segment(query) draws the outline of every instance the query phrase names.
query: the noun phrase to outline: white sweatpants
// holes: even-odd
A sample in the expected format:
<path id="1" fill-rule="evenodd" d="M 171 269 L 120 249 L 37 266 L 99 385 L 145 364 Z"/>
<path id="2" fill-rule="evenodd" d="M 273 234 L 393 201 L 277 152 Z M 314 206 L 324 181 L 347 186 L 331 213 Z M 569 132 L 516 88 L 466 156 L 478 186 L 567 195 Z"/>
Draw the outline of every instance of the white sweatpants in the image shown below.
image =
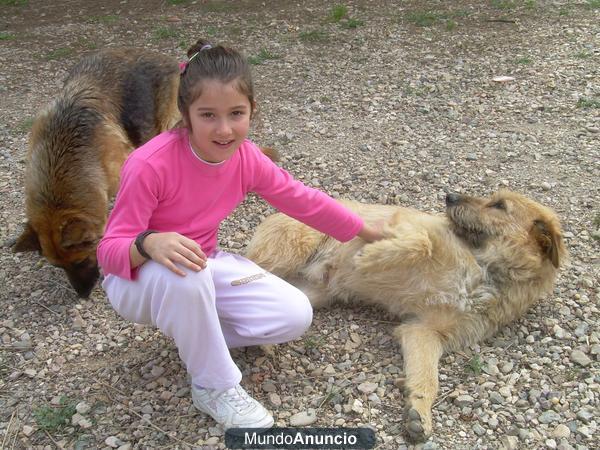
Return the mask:
<path id="1" fill-rule="evenodd" d="M 218 251 L 207 260 L 207 268 L 197 273 L 186 269 L 185 278 L 175 274 L 162 265 L 150 260 L 141 266 L 136 281 L 131 281 L 112 275 L 107 275 L 102 285 L 113 307 L 123 318 L 137 323 L 154 325 L 167 335 L 173 338 L 183 361 L 195 384 L 206 388 L 225 389 L 235 386 L 241 381 L 242 374 L 231 358 L 228 348 L 286 342 L 297 338 L 305 332 L 312 320 L 312 310 L 309 300 L 302 291 L 261 268 L 246 258 L 222 251 Z"/>

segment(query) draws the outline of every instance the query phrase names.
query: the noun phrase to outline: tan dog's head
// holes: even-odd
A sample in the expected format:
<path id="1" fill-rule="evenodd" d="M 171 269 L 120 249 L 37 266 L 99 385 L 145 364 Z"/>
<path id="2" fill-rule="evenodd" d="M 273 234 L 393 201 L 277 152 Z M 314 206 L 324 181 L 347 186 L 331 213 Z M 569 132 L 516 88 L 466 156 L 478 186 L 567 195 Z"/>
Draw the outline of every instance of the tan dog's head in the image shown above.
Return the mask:
<path id="1" fill-rule="evenodd" d="M 487 198 L 479 198 L 450 193 L 446 196 L 447 215 L 452 224 L 453 231 L 475 248 L 494 247 L 494 251 L 506 251 L 507 257 L 512 252 L 512 259 L 525 266 L 551 263 L 553 268 L 557 269 L 568 255 L 564 245 L 559 219 L 552 210 L 518 193 L 502 190 Z"/>
<path id="2" fill-rule="evenodd" d="M 52 264 L 65 270 L 71 285 L 80 297 L 87 298 L 90 294 L 99 276 L 99 272 L 96 258 L 96 246 L 103 232 L 104 220 L 71 212 L 57 210 L 50 214 L 30 214 L 24 232 L 19 236 L 13 250 L 17 252 L 30 251 L 37 251 L 46 258 Z"/>

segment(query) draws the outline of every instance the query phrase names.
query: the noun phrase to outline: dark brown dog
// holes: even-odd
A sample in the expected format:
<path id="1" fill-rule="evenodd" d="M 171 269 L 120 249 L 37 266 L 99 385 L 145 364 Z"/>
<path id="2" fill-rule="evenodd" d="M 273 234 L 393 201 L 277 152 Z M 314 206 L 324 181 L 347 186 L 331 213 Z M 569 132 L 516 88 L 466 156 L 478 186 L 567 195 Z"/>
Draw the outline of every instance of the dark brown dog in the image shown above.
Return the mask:
<path id="1" fill-rule="evenodd" d="M 247 256 L 266 269 L 293 282 L 304 290 L 315 307 L 326 305 L 333 300 L 356 301 L 377 305 L 400 317 L 409 318 L 394 331 L 403 351 L 407 390 L 406 419 L 407 432 L 415 440 L 425 440 L 432 432 L 432 408 L 438 389 L 438 362 L 443 352 L 455 351 L 485 339 L 507 324 L 523 315 L 538 299 L 551 290 L 559 268 L 567 258 L 558 217 L 552 210 L 522 195 L 502 190 L 485 199 L 449 194 L 446 200 L 446 215 L 432 215 L 412 209 L 385 205 L 372 205 L 347 202 L 348 206 L 373 225 L 384 220 L 384 239 L 368 244 L 358 238 L 342 244 L 282 214 L 271 215 L 260 225 L 248 246 Z"/>
<path id="2" fill-rule="evenodd" d="M 72 286 L 81 297 L 88 297 L 99 276 L 95 252 L 97 243 L 103 234 L 111 197 L 117 192 L 121 167 L 130 152 L 156 135 L 174 125 L 179 118 L 176 101 L 179 78 L 178 61 L 168 56 L 134 48 L 104 49 L 82 59 L 70 72 L 60 93 L 37 117 L 32 127 L 25 177 L 26 213 L 28 221 L 24 231 L 15 244 L 14 251 L 39 251 L 50 263 L 64 269 Z"/>

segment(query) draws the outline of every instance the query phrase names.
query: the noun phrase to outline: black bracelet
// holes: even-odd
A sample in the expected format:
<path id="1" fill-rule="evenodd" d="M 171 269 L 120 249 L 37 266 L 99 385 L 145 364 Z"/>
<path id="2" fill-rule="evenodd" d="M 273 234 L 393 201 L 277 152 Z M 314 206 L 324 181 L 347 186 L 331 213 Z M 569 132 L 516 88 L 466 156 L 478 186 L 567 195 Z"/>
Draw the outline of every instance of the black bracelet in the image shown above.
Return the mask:
<path id="1" fill-rule="evenodd" d="M 154 233 L 158 233 L 158 231 L 152 230 L 147 230 L 138 234 L 135 240 L 135 246 L 140 255 L 147 259 L 152 259 L 150 255 L 146 252 L 143 246 L 143 242 L 145 238 L 149 235 Z"/>

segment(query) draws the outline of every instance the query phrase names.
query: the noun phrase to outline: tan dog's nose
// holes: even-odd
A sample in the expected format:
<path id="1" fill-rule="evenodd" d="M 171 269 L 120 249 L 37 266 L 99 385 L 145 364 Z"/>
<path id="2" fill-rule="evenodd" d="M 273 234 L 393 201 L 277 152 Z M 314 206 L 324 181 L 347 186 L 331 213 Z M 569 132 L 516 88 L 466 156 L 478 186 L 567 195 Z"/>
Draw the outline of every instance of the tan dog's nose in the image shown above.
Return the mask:
<path id="1" fill-rule="evenodd" d="M 460 194 L 448 192 L 446 196 L 446 205 L 448 206 L 452 206 L 457 204 L 461 201 L 462 197 Z"/>

